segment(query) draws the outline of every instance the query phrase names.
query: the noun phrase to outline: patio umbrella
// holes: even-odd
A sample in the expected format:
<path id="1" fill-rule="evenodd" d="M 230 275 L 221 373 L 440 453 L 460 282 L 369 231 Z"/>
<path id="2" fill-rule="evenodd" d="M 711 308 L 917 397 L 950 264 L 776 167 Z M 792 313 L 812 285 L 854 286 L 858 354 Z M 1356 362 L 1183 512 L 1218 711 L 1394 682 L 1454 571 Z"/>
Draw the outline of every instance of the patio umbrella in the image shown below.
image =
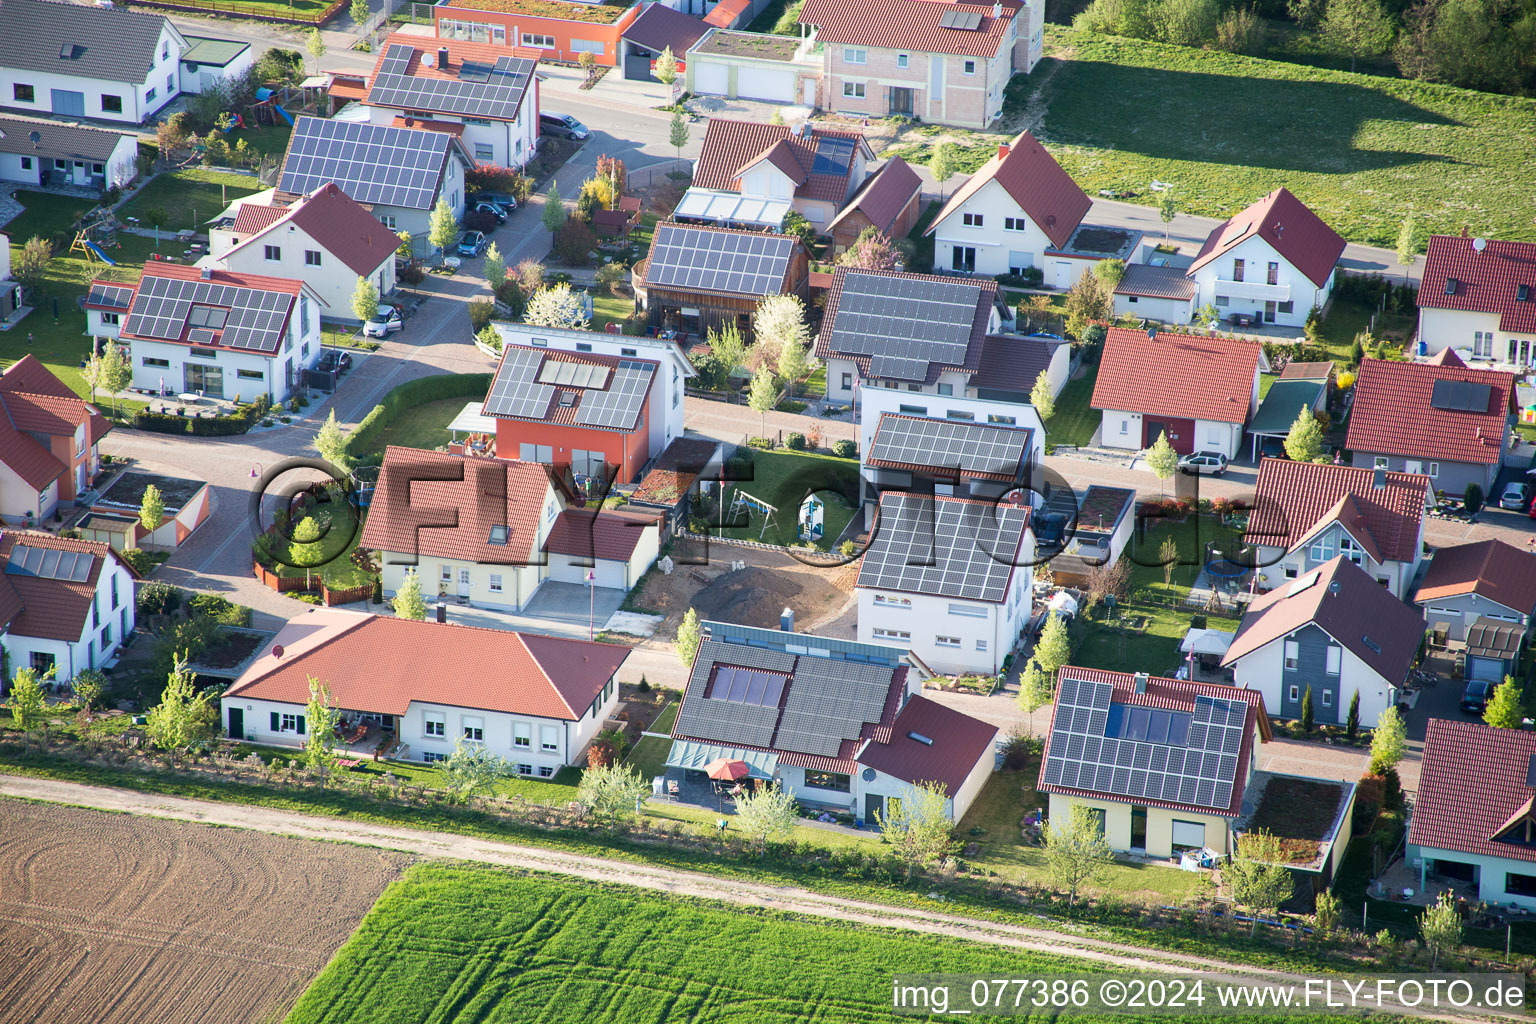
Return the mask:
<path id="1" fill-rule="evenodd" d="M 707 776 L 712 779 L 722 781 L 735 781 L 749 774 L 750 769 L 745 761 L 738 759 L 717 758 L 706 765 L 704 770 Z"/>

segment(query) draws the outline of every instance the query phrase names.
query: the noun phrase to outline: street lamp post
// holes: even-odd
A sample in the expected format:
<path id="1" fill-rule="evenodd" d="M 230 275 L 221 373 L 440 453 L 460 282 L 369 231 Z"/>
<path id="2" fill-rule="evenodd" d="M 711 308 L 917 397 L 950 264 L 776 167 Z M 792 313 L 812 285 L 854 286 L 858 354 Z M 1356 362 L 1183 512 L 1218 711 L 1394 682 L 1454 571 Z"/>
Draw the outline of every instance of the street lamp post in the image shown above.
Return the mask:
<path id="1" fill-rule="evenodd" d="M 595 573 L 592 569 L 586 573 L 585 578 L 589 588 L 589 640 L 595 640 Z"/>

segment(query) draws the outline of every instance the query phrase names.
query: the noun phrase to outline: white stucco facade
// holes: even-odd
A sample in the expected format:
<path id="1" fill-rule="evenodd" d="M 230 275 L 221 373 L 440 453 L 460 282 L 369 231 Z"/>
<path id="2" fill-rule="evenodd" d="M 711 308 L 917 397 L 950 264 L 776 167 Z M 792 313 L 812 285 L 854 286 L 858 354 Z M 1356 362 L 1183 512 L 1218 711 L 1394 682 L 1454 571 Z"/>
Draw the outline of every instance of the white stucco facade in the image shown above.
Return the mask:
<path id="1" fill-rule="evenodd" d="M 785 792 L 803 804 L 848 812 L 867 826 L 875 825 L 875 812 L 891 814 L 890 801 L 910 799 L 914 789 L 912 783 L 875 769 L 864 769 L 874 774 L 874 779 L 865 779 L 862 771 L 833 781 L 846 782 L 847 789 L 807 785 L 807 770 L 780 762 L 776 775 Z M 968 773 L 964 782 L 955 793 L 946 795 L 950 819 L 959 822 L 994 770 L 995 756 L 990 746 Z M 813 779 L 822 774 L 811 772 Z"/>
<path id="2" fill-rule="evenodd" d="M 1382 712 L 1396 703 L 1399 690 L 1362 660 L 1347 646 L 1341 646 L 1340 673 L 1325 681 L 1329 689 L 1337 688 L 1337 705 L 1322 717 L 1329 721 L 1344 721 L 1354 694 L 1358 691 L 1360 698 L 1360 726 L 1374 729 Z M 1263 693 L 1265 706 L 1278 716 L 1288 707 L 1299 707 L 1305 683 L 1285 681 L 1284 660 L 1286 637 L 1279 638 L 1241 657 L 1232 665 L 1235 685 Z M 1319 679 L 1314 698 L 1322 691 L 1324 680 Z"/>
<path id="3" fill-rule="evenodd" d="M 1193 277 L 1198 287 L 1198 307 L 1213 304 L 1223 318 L 1235 313 L 1249 313 L 1266 323 L 1296 327 L 1303 326 L 1312 308 L 1325 306 L 1333 285 L 1336 268 L 1319 287 L 1260 236 L 1254 235 L 1195 271 Z"/>
<path id="4" fill-rule="evenodd" d="M 0 647 L 6 652 L 12 674 L 19 668 L 34 667 L 41 673 L 52 667 L 54 672 L 53 681 L 63 683 L 71 680 L 82 671 L 107 667 L 116 663 L 119 648 L 125 637 L 131 635 L 136 623 L 136 608 L 133 577 L 115 557 L 110 557 L 99 573 L 91 612 L 87 615 L 78 637 L 66 640 L 24 635 L 14 628 L 0 631 Z"/>
<path id="5" fill-rule="evenodd" d="M 514 121 L 497 120 L 430 111 L 418 111 L 418 116 L 426 112 L 433 121 L 464 126 L 461 141 L 476 164 L 520 168 L 535 155 L 538 143 L 538 112 L 540 108 L 539 77 L 534 75 Z M 367 110 L 370 123 L 390 126 L 396 117 L 404 116 L 408 112 L 403 108 L 369 106 Z"/>
<path id="6" fill-rule="evenodd" d="M 1420 308 L 1419 313 L 1417 354 L 1432 356 L 1445 349 L 1450 348 L 1469 365 L 1485 368 L 1528 370 L 1536 366 L 1536 332 L 1513 332 L 1502 329 L 1500 314 L 1474 311 Z"/>
<path id="7" fill-rule="evenodd" d="M 991 602 L 885 590 L 868 587 L 856 587 L 859 642 L 898 646 L 910 651 L 935 673 L 996 675 L 1005 657 L 1011 652 L 1031 614 L 1030 588 L 1032 577 L 1031 565 L 1015 567 L 1002 602 Z M 1032 561 L 1035 547 L 1033 532 L 1026 531 L 1020 560 Z"/>
<path id="8" fill-rule="evenodd" d="M 1029 218 L 1000 182 L 994 178 L 932 228 L 935 241 L 934 267 L 939 270 L 970 272 L 985 276 L 1002 276 L 1030 267 L 1039 268 L 1045 275 L 1045 282 L 1055 287 L 1053 261 L 1059 257 L 1045 255 L 1052 244 L 1044 231 Z M 1073 265 L 1067 288 L 1088 265 L 1088 261 L 1070 260 Z"/>
<path id="9" fill-rule="evenodd" d="M 1388 559 L 1378 563 L 1337 521 L 1288 550 L 1275 545 L 1257 544 L 1258 569 L 1264 588 L 1272 590 L 1341 554 L 1350 555 L 1357 565 L 1396 597 L 1407 600 L 1422 557 L 1424 525 L 1421 516 L 1414 550 L 1418 556 L 1408 561 Z"/>
<path id="10" fill-rule="evenodd" d="M 67 152 L 42 150 L 34 153 L 0 153 L 0 180 L 35 186 L 43 184 L 45 174 L 50 175 L 49 184 L 69 184 L 87 188 L 95 187 L 98 183 L 107 188 L 126 186 L 137 177 L 137 142 L 135 137 L 127 134 L 118 137 L 109 157 L 104 160 L 85 159 Z"/>
<path id="11" fill-rule="evenodd" d="M 1107 447 L 1135 450 L 1141 450 L 1149 445 L 1143 443 L 1144 422 L 1142 414 L 1123 410 L 1103 410 L 1100 443 Z M 1195 420 L 1192 451 L 1217 451 L 1232 459 L 1238 457 L 1245 431 L 1243 424 L 1219 421 Z M 1177 445 L 1183 439 L 1170 437 L 1171 441 Z"/>
<path id="12" fill-rule="evenodd" d="M 0 55 L 0 103 L 14 110 L 43 116 L 62 115 L 133 125 L 142 123 L 180 95 L 180 56 L 185 46 L 185 39 L 170 22 L 162 19 L 163 26 L 153 54 L 154 59 L 143 78 L 130 81 L 117 81 L 7 67 L 4 57 Z M 11 40 L 10 45 L 25 45 L 25 40 Z"/>
<path id="13" fill-rule="evenodd" d="M 352 310 L 352 299 L 360 275 L 334 254 L 326 245 L 301 227 L 285 221 L 271 226 L 268 230 L 242 238 L 227 231 L 209 233 L 215 250 L 198 263 L 236 272 L 302 280 L 320 301 L 320 319 L 356 324 L 362 323 Z M 365 274 L 383 296 L 394 290 L 396 283 L 394 250 L 390 250 Z M 226 248 L 217 248 L 224 241 Z"/>

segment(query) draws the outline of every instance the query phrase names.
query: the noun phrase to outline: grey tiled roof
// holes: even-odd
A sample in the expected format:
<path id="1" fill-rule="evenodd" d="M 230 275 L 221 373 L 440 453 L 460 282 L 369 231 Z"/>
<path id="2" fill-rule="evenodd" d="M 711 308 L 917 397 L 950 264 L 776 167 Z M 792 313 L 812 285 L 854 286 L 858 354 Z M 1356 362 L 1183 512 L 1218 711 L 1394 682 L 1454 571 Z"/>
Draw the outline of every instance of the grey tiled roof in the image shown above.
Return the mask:
<path id="1" fill-rule="evenodd" d="M 157 56 L 155 48 L 168 19 L 158 15 L 41 0 L 4 0 L 0 5 L 0 38 L 8 41 L 0 58 L 2 67 L 109 81 L 141 83 L 146 79 Z"/>
<path id="2" fill-rule="evenodd" d="M 46 119 L 0 116 L 0 152 L 43 157 L 73 157 L 101 161 L 108 160 L 124 136 L 123 132 L 74 126 Z M 35 145 L 31 140 L 31 134 L 34 130 L 40 137 Z"/>

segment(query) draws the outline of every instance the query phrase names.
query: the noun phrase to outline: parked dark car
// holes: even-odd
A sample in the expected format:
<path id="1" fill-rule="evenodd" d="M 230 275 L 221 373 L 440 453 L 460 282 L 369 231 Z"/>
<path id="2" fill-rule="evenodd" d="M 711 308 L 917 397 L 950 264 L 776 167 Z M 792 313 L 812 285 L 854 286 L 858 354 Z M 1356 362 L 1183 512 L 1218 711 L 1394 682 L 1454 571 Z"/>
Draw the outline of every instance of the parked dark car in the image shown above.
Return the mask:
<path id="1" fill-rule="evenodd" d="M 517 200 L 510 193 L 486 192 L 478 192 L 468 197 L 467 201 L 472 205 L 482 203 L 489 203 L 495 205 L 504 213 L 508 214 L 518 208 Z"/>
<path id="2" fill-rule="evenodd" d="M 499 205 L 485 201 L 481 201 L 474 204 L 471 208 L 472 212 L 484 214 L 493 218 L 497 224 L 505 224 L 507 220 L 507 213 Z"/>
<path id="3" fill-rule="evenodd" d="M 1494 684 L 1488 681 L 1480 680 L 1472 680 L 1467 683 L 1460 705 L 1462 712 L 1481 718 L 1485 712 Z"/>
<path id="4" fill-rule="evenodd" d="M 541 134 L 578 140 L 585 140 L 591 132 L 582 122 L 571 116 L 547 111 L 540 113 L 539 120 Z"/>

